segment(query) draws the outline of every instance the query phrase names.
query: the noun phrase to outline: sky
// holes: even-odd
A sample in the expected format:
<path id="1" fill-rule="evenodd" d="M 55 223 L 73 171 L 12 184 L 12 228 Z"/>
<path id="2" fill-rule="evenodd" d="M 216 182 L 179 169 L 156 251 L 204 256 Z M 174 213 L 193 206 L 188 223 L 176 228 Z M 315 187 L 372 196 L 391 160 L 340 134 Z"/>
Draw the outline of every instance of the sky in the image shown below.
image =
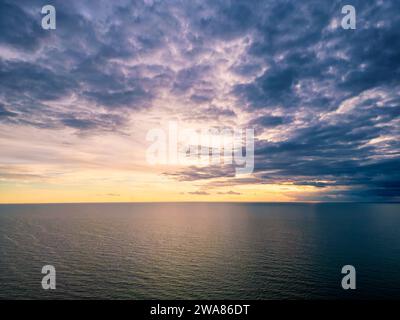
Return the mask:
<path id="1" fill-rule="evenodd" d="M 0 203 L 167 201 L 400 201 L 400 7 L 397 0 L 329 1 L 270 0 L 266 1 L 220 1 L 214 0 L 166 1 L 76 1 L 0 0 Z M 182 128 L 254 128 L 254 172 L 239 176 L 231 164 L 150 164 L 145 158 L 150 142 L 146 138 L 149 130 L 168 127 L 172 120 Z M 51 3 L 56 9 L 56 30 L 44 30 L 41 26 L 41 7 Z M 356 10 L 356 30 L 341 28 L 342 6 L 352 4 Z"/>

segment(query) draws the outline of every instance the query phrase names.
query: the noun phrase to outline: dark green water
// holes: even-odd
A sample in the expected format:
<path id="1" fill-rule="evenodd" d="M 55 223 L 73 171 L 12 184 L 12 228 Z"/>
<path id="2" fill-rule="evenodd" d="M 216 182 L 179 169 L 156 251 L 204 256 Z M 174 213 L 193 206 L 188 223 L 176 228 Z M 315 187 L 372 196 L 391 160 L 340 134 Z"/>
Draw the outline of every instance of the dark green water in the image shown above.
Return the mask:
<path id="1" fill-rule="evenodd" d="M 114 299 L 275 299 L 400 298 L 400 204 L 251 204 L 171 203 L 167 204 L 85 204 L 33 205 L 0 205 L 0 298 L 57 299 L 97 298 Z M 341 289 L 341 267 L 348 264 L 355 265 L 357 272 L 357 289 L 349 292 Z M 57 290 L 47 292 L 41 288 L 41 267 L 48 264 L 54 265 L 57 272 Z"/>

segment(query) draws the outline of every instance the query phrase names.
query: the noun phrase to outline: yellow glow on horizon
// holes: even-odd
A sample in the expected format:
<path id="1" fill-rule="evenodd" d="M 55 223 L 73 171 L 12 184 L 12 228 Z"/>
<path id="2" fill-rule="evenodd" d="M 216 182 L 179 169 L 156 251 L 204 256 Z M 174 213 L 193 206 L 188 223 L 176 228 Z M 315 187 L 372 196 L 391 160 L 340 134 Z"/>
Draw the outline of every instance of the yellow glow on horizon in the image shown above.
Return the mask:
<path id="1" fill-rule="evenodd" d="M 296 196 L 300 196 L 305 193 L 315 193 L 317 188 L 305 186 L 283 185 L 242 185 L 234 188 L 230 187 L 222 187 L 206 189 L 202 189 L 185 182 L 173 182 L 165 183 L 166 181 L 155 182 L 151 183 L 144 181 L 137 183 L 119 185 L 115 183 L 106 185 L 107 187 L 100 185 L 76 185 L 74 189 L 67 185 L 63 186 L 36 185 L 24 184 L 15 185 L 11 188 L 0 187 L 0 203 L 64 203 L 87 202 L 203 202 L 291 202 L 296 201 Z"/>
<path id="2" fill-rule="evenodd" d="M 3 161 L 0 165 L 0 203 L 65 203 L 88 202 L 182 202 L 188 201 L 221 202 L 286 202 L 296 201 L 304 196 L 317 195 L 322 189 L 309 186 L 297 186 L 289 182 L 284 184 L 246 183 L 232 177 L 221 177 L 213 179 L 201 179 L 193 181 L 177 181 L 175 177 L 164 174 L 184 171 L 190 164 L 149 165 L 145 160 L 146 149 L 145 138 L 146 126 L 138 130 L 135 125 L 131 130 L 142 132 L 141 136 L 137 134 L 127 135 L 116 135 L 105 133 L 100 136 L 77 136 L 70 130 L 62 130 L 56 136 L 52 130 L 29 128 L 15 131 L 13 125 L 0 127 L 0 146 L 3 153 Z M 239 177 L 253 179 L 253 175 Z M 190 127 L 182 125 L 182 128 Z"/>

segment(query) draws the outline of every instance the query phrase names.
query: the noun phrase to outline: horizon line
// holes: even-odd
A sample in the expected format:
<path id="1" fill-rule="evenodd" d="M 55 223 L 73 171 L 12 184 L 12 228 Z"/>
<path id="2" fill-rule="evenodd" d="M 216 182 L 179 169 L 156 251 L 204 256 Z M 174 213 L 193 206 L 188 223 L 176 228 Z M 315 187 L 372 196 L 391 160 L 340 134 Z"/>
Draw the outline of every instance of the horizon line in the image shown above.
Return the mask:
<path id="1" fill-rule="evenodd" d="M 36 202 L 16 203 L 18 202 L 10 203 L 0 203 L 0 207 L 2 205 L 65 205 L 72 204 L 70 205 L 79 204 L 177 204 L 184 203 L 225 204 L 400 204 L 400 201 L 112 201 L 96 202 L 84 201 L 82 202 Z"/>

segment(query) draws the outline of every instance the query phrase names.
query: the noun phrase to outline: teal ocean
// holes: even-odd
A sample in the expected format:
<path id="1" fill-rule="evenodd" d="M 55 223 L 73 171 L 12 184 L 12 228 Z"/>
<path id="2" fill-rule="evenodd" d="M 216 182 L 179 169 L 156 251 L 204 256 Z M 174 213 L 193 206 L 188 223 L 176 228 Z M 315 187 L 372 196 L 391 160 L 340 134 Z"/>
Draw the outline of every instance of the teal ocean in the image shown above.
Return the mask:
<path id="1" fill-rule="evenodd" d="M 166 203 L 148 204 L 62 204 L 40 205 L 0 205 L 0 299 L 338 299 L 400 298 L 400 204 L 364 204 L 358 203 L 330 204 Z M 341 286 L 341 267 L 352 264 L 356 269 L 357 289 L 344 291 Z M 56 290 L 44 291 L 41 286 L 41 270 L 43 265 L 53 265 L 56 269 Z"/>

